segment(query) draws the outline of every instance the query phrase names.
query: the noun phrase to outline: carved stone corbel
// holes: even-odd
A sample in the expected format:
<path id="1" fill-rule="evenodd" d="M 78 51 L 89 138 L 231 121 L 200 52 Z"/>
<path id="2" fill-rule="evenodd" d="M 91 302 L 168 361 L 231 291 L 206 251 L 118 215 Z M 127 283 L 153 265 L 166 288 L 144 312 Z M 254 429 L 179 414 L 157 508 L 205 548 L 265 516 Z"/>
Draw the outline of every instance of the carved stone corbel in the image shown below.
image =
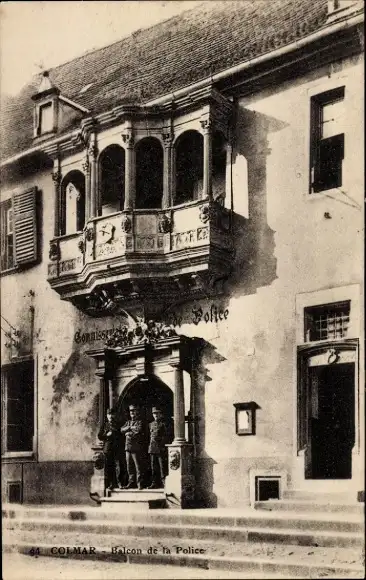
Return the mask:
<path id="1" fill-rule="evenodd" d="M 132 228 L 132 221 L 130 217 L 128 215 L 124 214 L 123 214 L 121 222 L 121 228 L 123 232 L 127 234 L 131 232 Z"/>
<path id="2" fill-rule="evenodd" d="M 158 225 L 158 229 L 159 233 L 170 233 L 172 230 L 172 222 L 168 215 L 162 214 L 159 217 Z"/>
<path id="3" fill-rule="evenodd" d="M 51 242 L 50 244 L 49 255 L 49 259 L 52 261 L 60 260 L 61 257 L 59 244 L 56 242 Z"/>

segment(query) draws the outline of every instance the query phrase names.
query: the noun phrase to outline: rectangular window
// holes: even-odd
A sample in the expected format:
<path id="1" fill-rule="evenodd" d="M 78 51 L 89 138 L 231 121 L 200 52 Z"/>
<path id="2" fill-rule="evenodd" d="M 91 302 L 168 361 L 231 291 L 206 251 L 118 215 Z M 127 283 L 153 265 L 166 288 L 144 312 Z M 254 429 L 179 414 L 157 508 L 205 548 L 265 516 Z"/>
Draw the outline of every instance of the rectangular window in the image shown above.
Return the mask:
<path id="1" fill-rule="evenodd" d="M 312 97 L 311 102 L 311 192 L 314 193 L 342 186 L 342 164 L 344 156 L 345 145 L 344 140 L 345 117 L 344 100 L 344 87 L 341 87 Z"/>
<path id="2" fill-rule="evenodd" d="M 54 126 L 53 117 L 53 103 L 48 103 L 41 106 L 39 110 L 39 134 L 43 134 L 48 132 L 53 131 Z"/>
<path id="3" fill-rule="evenodd" d="M 306 308 L 304 312 L 305 318 L 304 324 L 305 334 L 305 342 L 309 342 L 322 340 L 339 339 L 347 337 L 350 320 L 350 301 Z"/>
<path id="4" fill-rule="evenodd" d="M 36 188 L 32 188 L 24 192 L 14 194 L 12 198 L 5 201 L 0 205 L 1 235 L 1 272 L 17 267 L 24 266 L 35 262 L 38 256 L 37 219 L 37 201 Z"/>
<path id="5" fill-rule="evenodd" d="M 3 369 L 1 374 L 2 384 L 2 402 L 3 450 L 4 453 L 10 453 L 33 452 L 34 420 L 34 360 L 28 360 L 26 361 L 12 364 Z"/>

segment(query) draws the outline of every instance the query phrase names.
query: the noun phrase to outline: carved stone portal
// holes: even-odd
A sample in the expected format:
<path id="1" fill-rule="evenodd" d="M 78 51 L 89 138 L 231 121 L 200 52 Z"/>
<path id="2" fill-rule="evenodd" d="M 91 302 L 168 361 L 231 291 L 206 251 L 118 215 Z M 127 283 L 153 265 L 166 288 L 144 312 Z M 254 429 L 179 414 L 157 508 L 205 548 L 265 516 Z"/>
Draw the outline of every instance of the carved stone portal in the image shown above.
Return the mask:
<path id="1" fill-rule="evenodd" d="M 167 503 L 173 508 L 193 507 L 195 488 L 193 446 L 185 437 L 185 418 L 183 367 L 191 368 L 189 339 L 177 335 L 173 327 L 151 320 L 147 322 L 135 319 L 130 324 L 116 330 L 106 341 L 106 347 L 88 352 L 98 363 L 96 374 L 101 377 L 99 399 L 101 406 L 99 414 L 99 421 L 104 423 L 107 407 L 117 407 L 121 416 L 125 415 L 129 404 L 133 403 L 139 405 L 146 420 L 153 406 L 158 404 L 163 406 L 170 426 L 170 443 L 166 446 L 168 454 L 168 474 L 165 480 L 164 490 Z M 94 471 L 91 484 L 93 497 L 96 501 L 103 501 L 108 493 L 105 478 L 105 464 L 101 446 L 95 445 L 93 449 Z M 123 497 L 119 491 L 118 497 L 123 501 Z"/>

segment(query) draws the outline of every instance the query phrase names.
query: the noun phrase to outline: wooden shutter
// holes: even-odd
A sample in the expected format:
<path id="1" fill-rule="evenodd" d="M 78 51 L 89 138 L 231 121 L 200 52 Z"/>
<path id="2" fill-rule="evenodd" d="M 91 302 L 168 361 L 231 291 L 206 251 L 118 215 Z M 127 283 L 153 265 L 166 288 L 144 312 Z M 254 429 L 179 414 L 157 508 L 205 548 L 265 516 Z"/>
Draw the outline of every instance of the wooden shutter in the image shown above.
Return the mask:
<path id="1" fill-rule="evenodd" d="M 0 207 L 0 222 L 1 242 L 1 246 L 0 250 L 1 254 L 1 269 L 2 271 L 7 269 L 7 230 L 6 215 L 7 203 L 3 202 Z"/>
<path id="2" fill-rule="evenodd" d="M 13 195 L 13 217 L 15 266 L 28 264 L 37 260 L 37 231 L 36 198 L 36 187 L 21 193 Z"/>

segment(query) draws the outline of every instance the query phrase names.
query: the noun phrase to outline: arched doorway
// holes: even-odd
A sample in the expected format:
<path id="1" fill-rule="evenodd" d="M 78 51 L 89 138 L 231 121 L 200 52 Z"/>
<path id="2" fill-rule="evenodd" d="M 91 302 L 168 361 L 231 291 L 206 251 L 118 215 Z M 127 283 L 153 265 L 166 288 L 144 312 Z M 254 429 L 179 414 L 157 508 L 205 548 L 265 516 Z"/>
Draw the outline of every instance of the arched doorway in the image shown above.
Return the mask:
<path id="1" fill-rule="evenodd" d="M 167 443 L 171 443 L 174 437 L 173 418 L 173 393 L 169 387 L 155 375 L 135 377 L 124 389 L 119 398 L 116 405 L 116 409 L 121 425 L 130 419 L 128 408 L 132 403 L 140 408 L 140 416 L 145 426 L 145 431 L 144 436 L 145 440 L 144 451 L 142 460 L 144 465 L 144 485 L 150 485 L 151 476 L 150 463 L 148 454 L 149 436 L 149 423 L 153 421 L 152 411 L 152 407 L 157 406 L 160 408 L 163 414 L 163 419 L 167 426 L 168 438 Z M 165 471 L 167 474 L 167 452 L 164 459 L 165 463 Z M 126 465 L 123 465 L 123 471 L 126 474 Z M 127 483 L 126 475 L 124 481 Z"/>

